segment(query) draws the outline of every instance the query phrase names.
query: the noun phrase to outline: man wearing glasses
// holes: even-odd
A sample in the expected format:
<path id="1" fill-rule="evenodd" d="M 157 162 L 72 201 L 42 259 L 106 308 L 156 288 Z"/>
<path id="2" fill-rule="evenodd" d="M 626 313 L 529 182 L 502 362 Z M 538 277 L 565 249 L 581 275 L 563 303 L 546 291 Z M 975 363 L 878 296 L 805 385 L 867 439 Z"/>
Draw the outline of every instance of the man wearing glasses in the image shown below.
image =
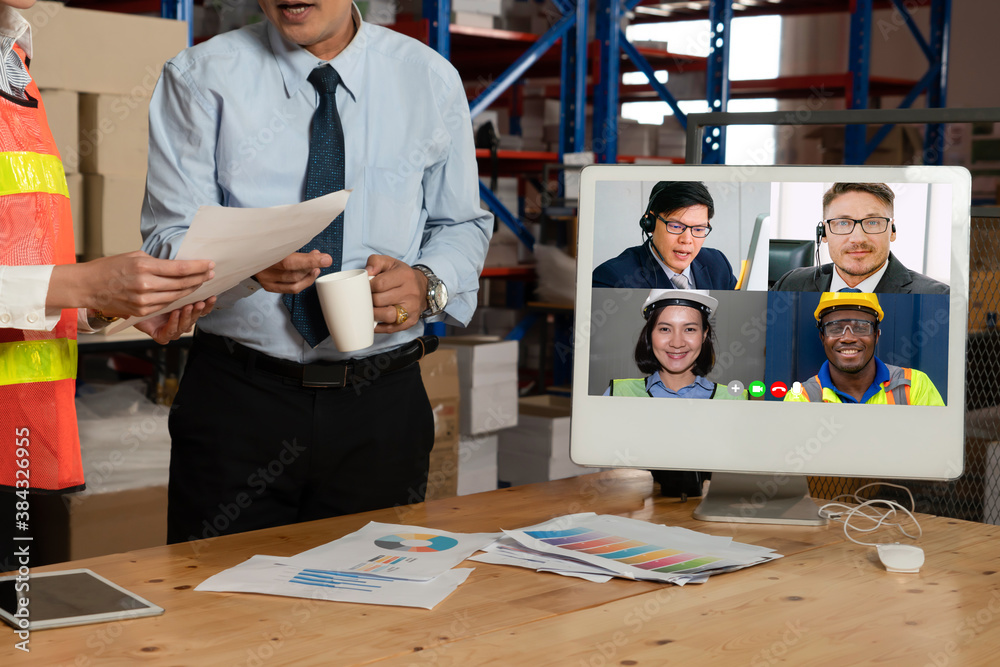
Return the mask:
<path id="1" fill-rule="evenodd" d="M 832 262 L 818 267 L 796 268 L 781 276 L 771 289 L 777 291 L 851 291 L 889 293 L 920 293 L 949 294 L 949 286 L 905 267 L 888 249 L 897 236 L 893 216 L 894 192 L 882 183 L 836 183 L 823 195 L 824 219 L 817 226 L 817 242 L 828 243 Z"/>
<path id="2" fill-rule="evenodd" d="M 702 182 L 677 182 L 661 181 L 652 188 L 646 210 L 638 223 L 645 239 L 642 245 L 627 248 L 620 255 L 601 264 L 593 272 L 593 287 L 632 288 L 652 289 L 659 288 L 697 289 L 702 290 L 735 288 L 737 282 L 728 259 L 719 250 L 701 247 L 712 229 L 710 221 L 714 214 L 714 200 Z"/>
<path id="3" fill-rule="evenodd" d="M 930 378 L 919 370 L 888 365 L 875 356 L 875 348 L 880 335 L 879 326 L 885 315 L 875 294 L 863 293 L 835 292 L 823 294 L 814 313 L 822 344 L 828 360 L 822 364 L 817 374 L 804 382 L 795 384 L 785 397 L 784 401 L 809 402 L 943 406 L 944 402 Z"/>

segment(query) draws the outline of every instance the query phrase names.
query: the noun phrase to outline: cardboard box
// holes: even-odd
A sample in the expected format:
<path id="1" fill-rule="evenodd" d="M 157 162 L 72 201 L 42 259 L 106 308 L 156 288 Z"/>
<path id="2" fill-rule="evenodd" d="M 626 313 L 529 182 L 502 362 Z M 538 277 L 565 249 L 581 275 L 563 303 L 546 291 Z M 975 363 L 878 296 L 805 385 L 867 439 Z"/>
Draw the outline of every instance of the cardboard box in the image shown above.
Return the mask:
<path id="1" fill-rule="evenodd" d="M 421 374 L 434 416 L 435 430 L 435 441 L 431 455 L 425 500 L 452 497 L 457 494 L 459 425 L 459 388 L 457 355 L 453 349 L 440 349 L 420 360 Z"/>
<path id="2" fill-rule="evenodd" d="M 81 94 L 79 102 L 79 155 L 80 171 L 87 173 L 114 174 L 134 177 L 146 174 L 147 166 L 149 133 L 148 120 L 149 96 L 128 96 Z"/>
<path id="3" fill-rule="evenodd" d="M 459 384 L 461 392 L 460 409 L 460 432 L 464 435 L 475 435 L 497 431 L 517 424 L 517 364 L 518 346 L 515 341 L 502 341 L 495 337 L 483 336 L 458 336 L 442 339 L 442 347 L 455 349 L 458 357 L 459 373 Z"/>
<path id="4" fill-rule="evenodd" d="M 451 8 L 453 12 L 465 12 L 485 14 L 489 14 L 495 16 L 500 16 L 502 12 L 502 0 L 452 0 L 452 4 Z"/>
<path id="5" fill-rule="evenodd" d="M 75 92 L 64 90 L 53 90 L 48 89 L 40 91 L 48 123 L 52 133 L 63 164 L 63 168 L 67 175 L 74 174 L 79 171 L 79 95 Z"/>
<path id="6" fill-rule="evenodd" d="M 497 489 L 498 469 L 497 463 L 498 445 L 498 438 L 496 434 L 460 438 L 458 449 L 458 468 L 457 495 L 464 495 Z"/>
<path id="7" fill-rule="evenodd" d="M 166 541 L 167 485 L 151 487 L 104 493 L 83 493 L 64 496 L 36 494 L 32 496 L 32 525 L 39 528 L 32 543 L 32 566 L 38 566 L 164 545 Z"/>
<path id="8" fill-rule="evenodd" d="M 571 399 L 567 397 L 547 395 L 522 398 L 518 403 L 519 414 L 517 426 L 500 432 L 500 449 L 507 451 L 517 451 L 532 455 L 569 460 L 569 453 L 571 414 Z"/>
<path id="9" fill-rule="evenodd" d="M 132 251 L 140 248 L 142 241 L 139 221 L 145 189 L 145 179 L 115 175 L 85 174 L 84 180 L 85 196 L 85 258 L 90 259 Z"/>
<path id="10" fill-rule="evenodd" d="M 452 12 L 451 19 L 451 24 L 469 27 L 492 29 L 500 27 L 500 17 L 489 14 L 484 14 L 476 12 Z"/>
<path id="11" fill-rule="evenodd" d="M 459 376 L 459 385 L 462 392 L 468 387 L 491 385 L 507 382 L 517 382 L 518 347 L 516 341 L 504 341 L 494 336 L 454 336 L 441 339 L 441 347 L 455 350 L 457 357 Z"/>
<path id="12" fill-rule="evenodd" d="M 596 472 L 597 469 L 580 466 L 567 459 L 557 459 L 515 451 L 501 450 L 498 456 L 498 474 L 500 479 L 514 486 L 566 478 Z"/>
<path id="13" fill-rule="evenodd" d="M 573 464 L 570 455 L 571 398 L 545 395 L 524 398 L 519 401 L 519 417 L 517 426 L 500 432 L 498 464 L 500 479 L 515 485 L 545 481 L 589 473 L 595 470 Z"/>
<path id="14" fill-rule="evenodd" d="M 867 165 L 891 165 L 922 164 L 923 143 L 919 130 L 911 126 L 896 125 L 887 136 L 869 156 L 865 163 Z M 808 138 L 819 140 L 823 164 L 843 164 L 845 135 L 843 127 L 820 127 L 804 135 Z M 869 141 L 877 131 L 878 127 L 868 126 L 866 135 Z"/>
<path id="15" fill-rule="evenodd" d="M 459 467 L 458 458 L 458 441 L 457 433 L 455 438 L 449 441 L 436 441 L 430 456 L 430 461 L 427 485 L 425 493 L 425 500 L 433 500 L 457 496 L 458 490 Z"/>
<path id="16" fill-rule="evenodd" d="M 186 21 L 156 18 L 119 13 L 70 8 L 55 2 L 37 2 L 34 6 L 21 12 L 31 25 L 34 56 L 31 65 L 31 74 L 39 87 L 97 93 L 124 95 L 149 95 L 155 86 L 165 62 L 187 47 L 188 25 Z"/>
<path id="17" fill-rule="evenodd" d="M 85 215 L 84 176 L 79 173 L 66 175 L 72 215 L 75 250 L 75 255 L 83 255 L 85 251 L 85 230 L 84 219 Z"/>

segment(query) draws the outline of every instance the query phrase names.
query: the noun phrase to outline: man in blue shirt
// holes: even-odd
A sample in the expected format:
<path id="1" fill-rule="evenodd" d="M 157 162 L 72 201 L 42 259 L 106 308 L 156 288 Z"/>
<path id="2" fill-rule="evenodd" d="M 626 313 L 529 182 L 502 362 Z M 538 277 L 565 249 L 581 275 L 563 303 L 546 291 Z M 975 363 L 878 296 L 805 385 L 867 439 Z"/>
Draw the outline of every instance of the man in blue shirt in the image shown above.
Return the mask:
<path id="1" fill-rule="evenodd" d="M 312 71 L 332 67 L 339 76 L 332 93 L 342 129 L 343 188 L 353 191 L 342 220 L 342 269 L 368 268 L 377 325 L 374 346 L 355 353 L 339 352 L 329 337 L 309 343 L 293 321 L 282 295 L 302 293 L 334 261 L 330 252 L 311 245 L 220 296 L 215 313 L 202 320 L 170 419 L 172 446 L 168 540 L 176 542 L 423 500 L 434 423 L 415 362 L 423 350 L 421 319 L 465 325 L 475 309 L 478 281 L 492 229 L 492 216 L 479 208 L 478 178 L 466 92 L 456 71 L 444 58 L 412 39 L 362 21 L 350 0 L 320 0 L 306 3 L 260 0 L 268 22 L 228 33 L 186 50 L 167 63 L 150 105 L 150 164 L 142 220 L 145 250 L 156 256 L 173 256 L 199 205 L 263 207 L 299 202 L 306 196 L 313 124 L 330 92 L 321 93 Z"/>

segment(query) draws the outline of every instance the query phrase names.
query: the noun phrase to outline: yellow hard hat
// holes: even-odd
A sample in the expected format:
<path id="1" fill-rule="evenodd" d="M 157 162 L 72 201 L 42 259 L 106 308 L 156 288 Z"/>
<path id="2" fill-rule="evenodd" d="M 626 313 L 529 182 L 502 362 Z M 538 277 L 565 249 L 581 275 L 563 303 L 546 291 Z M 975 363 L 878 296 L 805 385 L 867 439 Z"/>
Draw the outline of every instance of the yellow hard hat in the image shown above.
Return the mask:
<path id="1" fill-rule="evenodd" d="M 814 313 L 815 318 L 818 323 L 824 314 L 832 310 L 842 310 L 847 309 L 868 311 L 877 316 L 879 322 L 883 319 L 884 314 L 877 297 L 874 293 L 844 292 L 825 292 L 821 297 Z"/>

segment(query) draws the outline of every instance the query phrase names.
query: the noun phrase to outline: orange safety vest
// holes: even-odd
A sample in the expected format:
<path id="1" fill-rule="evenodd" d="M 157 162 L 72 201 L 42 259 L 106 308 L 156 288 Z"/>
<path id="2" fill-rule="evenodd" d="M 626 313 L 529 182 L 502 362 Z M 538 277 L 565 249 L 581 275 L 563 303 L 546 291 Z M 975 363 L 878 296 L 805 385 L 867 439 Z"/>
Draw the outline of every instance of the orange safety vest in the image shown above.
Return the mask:
<path id="1" fill-rule="evenodd" d="M 0 327 L 0 486 L 23 489 L 59 491 L 80 490 L 84 482 L 74 398 L 77 361 L 77 310 L 65 309 L 53 331 L 32 331 Z M 29 100 L 13 100 L 0 93 L 0 265 L 17 266 L 75 263 L 75 252 L 68 188 L 60 157 L 50 130 L 36 84 L 32 81 L 26 89 Z M 15 50 L 23 62 L 25 54 L 17 45 Z"/>

